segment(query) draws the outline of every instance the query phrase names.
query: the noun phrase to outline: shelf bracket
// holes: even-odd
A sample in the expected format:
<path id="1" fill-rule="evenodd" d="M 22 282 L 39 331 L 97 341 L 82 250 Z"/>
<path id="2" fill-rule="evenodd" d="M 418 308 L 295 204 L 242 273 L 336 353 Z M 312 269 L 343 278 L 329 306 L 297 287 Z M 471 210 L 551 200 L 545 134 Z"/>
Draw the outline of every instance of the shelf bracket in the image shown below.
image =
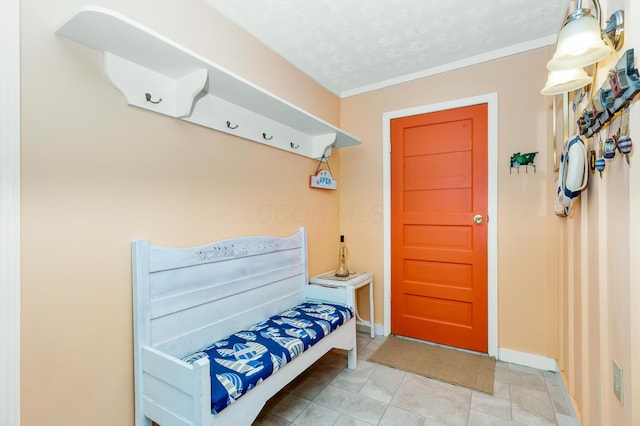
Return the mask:
<path id="1" fill-rule="evenodd" d="M 104 51 L 104 63 L 105 71 L 109 79 L 126 100 L 128 104 L 177 118 L 187 117 L 191 114 L 196 97 L 202 92 L 207 82 L 208 74 L 205 68 L 198 69 L 177 79 L 173 79 L 115 55 Z"/>
<path id="2" fill-rule="evenodd" d="M 313 139 L 313 149 L 310 155 L 311 158 L 320 159 L 324 157 L 328 158 L 331 154 L 332 146 L 335 143 L 337 135 L 334 131 L 326 134 L 314 136 Z"/>

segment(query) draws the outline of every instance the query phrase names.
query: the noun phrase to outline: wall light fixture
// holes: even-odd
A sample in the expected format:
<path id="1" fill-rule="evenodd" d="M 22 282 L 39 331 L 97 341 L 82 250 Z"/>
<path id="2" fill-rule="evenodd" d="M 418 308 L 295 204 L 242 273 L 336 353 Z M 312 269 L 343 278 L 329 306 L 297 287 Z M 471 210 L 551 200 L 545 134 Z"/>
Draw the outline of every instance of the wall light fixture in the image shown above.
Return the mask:
<path id="1" fill-rule="evenodd" d="M 576 90 L 585 86 L 592 82 L 592 77 L 589 76 L 583 68 L 572 68 L 574 69 L 562 70 L 549 70 L 547 82 L 540 93 L 544 95 L 550 95 L 559 94 Z"/>
<path id="2" fill-rule="evenodd" d="M 622 10 L 615 11 L 607 21 L 604 30 L 600 29 L 600 7 L 599 0 L 592 0 L 596 13 L 595 18 L 591 13 L 590 9 L 582 7 L 582 0 L 576 0 L 576 9 L 568 17 L 559 35 L 555 54 L 547 64 L 549 72 L 548 80 L 541 92 L 545 95 L 553 95 L 576 90 L 589 84 L 592 80 L 582 68 L 594 64 L 607 57 L 616 50 L 620 49 L 624 40 L 624 14 Z"/>

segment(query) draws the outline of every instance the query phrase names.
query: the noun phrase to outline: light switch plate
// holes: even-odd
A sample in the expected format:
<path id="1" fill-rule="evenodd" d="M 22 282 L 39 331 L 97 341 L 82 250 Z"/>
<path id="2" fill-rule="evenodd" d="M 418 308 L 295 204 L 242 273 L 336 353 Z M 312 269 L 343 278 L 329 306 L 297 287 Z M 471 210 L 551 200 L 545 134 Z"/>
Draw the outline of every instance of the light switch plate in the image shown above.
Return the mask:
<path id="1" fill-rule="evenodd" d="M 623 370 L 621 366 L 613 359 L 613 387 L 614 393 L 622 405 L 624 403 L 623 386 Z"/>

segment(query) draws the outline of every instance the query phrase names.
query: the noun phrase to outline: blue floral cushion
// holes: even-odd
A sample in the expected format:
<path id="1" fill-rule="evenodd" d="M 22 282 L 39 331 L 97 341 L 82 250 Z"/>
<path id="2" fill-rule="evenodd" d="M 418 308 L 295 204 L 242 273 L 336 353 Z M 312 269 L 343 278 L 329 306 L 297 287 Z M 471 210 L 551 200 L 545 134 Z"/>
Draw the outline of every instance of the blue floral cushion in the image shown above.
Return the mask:
<path id="1" fill-rule="evenodd" d="M 183 358 L 184 361 L 191 362 L 207 356 L 210 362 L 212 413 L 218 413 L 287 363 L 353 317 L 353 312 L 350 307 L 326 303 L 306 302 L 274 316 L 267 320 L 219 341 L 200 351 Z"/>

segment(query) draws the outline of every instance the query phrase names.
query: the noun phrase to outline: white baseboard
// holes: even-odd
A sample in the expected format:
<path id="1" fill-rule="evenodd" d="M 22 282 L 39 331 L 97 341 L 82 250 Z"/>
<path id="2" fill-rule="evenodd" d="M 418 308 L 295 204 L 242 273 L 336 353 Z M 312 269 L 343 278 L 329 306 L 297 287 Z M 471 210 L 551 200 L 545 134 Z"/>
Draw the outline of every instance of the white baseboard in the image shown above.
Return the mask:
<path id="1" fill-rule="evenodd" d="M 556 361 L 554 359 L 539 355 L 532 354 L 503 348 L 498 348 L 498 360 L 505 362 L 516 364 L 541 370 L 552 371 L 556 372 L 559 371 Z"/>
<path id="2" fill-rule="evenodd" d="M 544 356 L 503 348 L 498 348 L 498 354 L 497 359 L 501 361 L 533 368 L 540 370 L 547 371 L 559 372 L 559 369 L 555 359 L 549 358 Z M 357 324 L 357 331 L 370 333 L 370 326 L 367 324 Z M 380 324 L 375 324 L 374 330 L 376 335 L 384 336 L 384 327 Z"/>
<path id="3" fill-rule="evenodd" d="M 357 323 L 357 331 L 365 332 L 370 333 L 370 325 L 366 324 Z M 376 335 L 384 336 L 384 329 L 382 325 L 380 324 L 374 324 L 374 331 Z"/>
<path id="4" fill-rule="evenodd" d="M 375 324 L 374 330 L 376 335 L 384 336 L 384 326 L 381 324 Z"/>

